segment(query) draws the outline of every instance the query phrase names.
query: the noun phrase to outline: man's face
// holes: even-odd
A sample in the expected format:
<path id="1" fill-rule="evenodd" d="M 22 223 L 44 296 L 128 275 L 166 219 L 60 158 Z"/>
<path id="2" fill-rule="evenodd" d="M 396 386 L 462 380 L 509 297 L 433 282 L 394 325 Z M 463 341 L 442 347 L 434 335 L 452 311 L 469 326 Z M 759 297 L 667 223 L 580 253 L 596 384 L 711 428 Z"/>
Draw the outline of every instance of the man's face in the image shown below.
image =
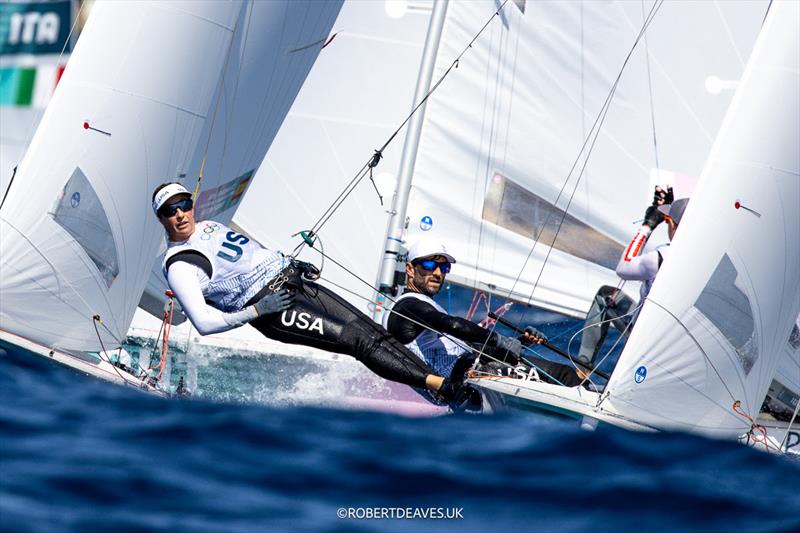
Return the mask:
<path id="1" fill-rule="evenodd" d="M 668 237 L 671 242 L 673 239 L 678 226 L 677 225 L 671 217 L 667 216 L 665 216 L 665 221 L 667 222 L 668 226 Z"/>
<path id="2" fill-rule="evenodd" d="M 430 296 L 437 294 L 440 290 L 444 282 L 446 276 L 438 265 L 432 271 L 426 270 L 419 264 L 413 264 L 407 261 L 406 265 L 407 283 L 408 288 L 416 292 Z M 438 263 L 448 263 L 447 259 L 443 256 L 438 255 L 419 259 L 432 260 Z"/>
<path id="3" fill-rule="evenodd" d="M 170 241 L 179 242 L 187 239 L 191 236 L 195 229 L 195 224 L 193 208 L 183 211 L 179 206 L 171 216 L 163 216 L 159 215 L 159 220 L 162 224 L 167 232 Z M 164 205 L 160 211 L 164 210 L 168 212 L 172 210 L 169 207 L 180 203 L 189 197 L 185 195 L 177 195 L 169 199 Z"/>

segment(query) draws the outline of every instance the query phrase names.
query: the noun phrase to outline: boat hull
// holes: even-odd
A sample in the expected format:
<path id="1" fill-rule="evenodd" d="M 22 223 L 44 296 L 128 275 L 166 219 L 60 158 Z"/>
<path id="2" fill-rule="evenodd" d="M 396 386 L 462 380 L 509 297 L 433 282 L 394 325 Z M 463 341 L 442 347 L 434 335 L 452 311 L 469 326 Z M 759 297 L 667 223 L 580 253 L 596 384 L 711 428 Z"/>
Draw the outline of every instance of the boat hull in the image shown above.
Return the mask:
<path id="1" fill-rule="evenodd" d="M 78 373 L 119 385 L 134 387 L 149 393 L 166 397 L 167 393 L 126 371 L 113 365 L 94 354 L 89 353 L 69 352 L 49 348 L 32 341 L 0 329 L 0 348 L 3 357 L 25 364 L 34 364 L 33 361 L 50 365 L 56 365 L 68 368 Z"/>

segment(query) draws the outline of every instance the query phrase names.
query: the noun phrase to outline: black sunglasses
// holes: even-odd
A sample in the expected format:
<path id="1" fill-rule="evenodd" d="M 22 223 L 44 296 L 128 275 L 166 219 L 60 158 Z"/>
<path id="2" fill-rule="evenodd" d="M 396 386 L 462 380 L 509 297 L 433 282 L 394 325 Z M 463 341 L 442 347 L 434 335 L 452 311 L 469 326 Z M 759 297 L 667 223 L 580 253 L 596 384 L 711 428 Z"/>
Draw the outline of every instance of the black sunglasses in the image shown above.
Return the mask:
<path id="1" fill-rule="evenodd" d="M 162 206 L 158 211 L 159 216 L 166 218 L 169 218 L 175 215 L 179 209 L 183 212 L 187 212 L 193 208 L 193 200 L 190 198 L 184 198 L 176 202 Z"/>
<path id="2" fill-rule="evenodd" d="M 442 274 L 446 274 L 450 272 L 451 268 L 451 263 L 446 261 L 442 262 L 438 262 L 434 260 L 422 260 L 414 262 L 415 265 L 419 265 L 423 270 L 432 272 L 436 270 L 437 266 L 439 268 Z"/>

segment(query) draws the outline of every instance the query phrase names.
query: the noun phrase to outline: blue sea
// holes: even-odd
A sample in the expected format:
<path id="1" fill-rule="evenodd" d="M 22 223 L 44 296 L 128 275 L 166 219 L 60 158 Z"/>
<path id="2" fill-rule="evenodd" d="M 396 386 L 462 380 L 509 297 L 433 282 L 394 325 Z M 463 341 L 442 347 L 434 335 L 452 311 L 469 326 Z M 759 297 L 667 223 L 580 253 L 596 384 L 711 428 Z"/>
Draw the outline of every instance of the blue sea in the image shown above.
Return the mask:
<path id="1" fill-rule="evenodd" d="M 222 400 L 213 389 L 191 399 L 163 399 L 84 377 L 42 359 L 0 352 L 0 529 L 7 531 L 178 531 L 201 532 L 290 531 L 678 531 L 800 531 L 800 465 L 791 459 L 769 455 L 734 444 L 680 434 L 642 434 L 607 428 L 583 432 L 574 422 L 521 412 L 490 417 L 458 415 L 435 418 L 407 418 L 385 414 L 283 404 L 254 404 Z M 208 371 L 223 367 L 254 382 L 302 375 L 323 364 L 276 356 L 220 358 Z"/>

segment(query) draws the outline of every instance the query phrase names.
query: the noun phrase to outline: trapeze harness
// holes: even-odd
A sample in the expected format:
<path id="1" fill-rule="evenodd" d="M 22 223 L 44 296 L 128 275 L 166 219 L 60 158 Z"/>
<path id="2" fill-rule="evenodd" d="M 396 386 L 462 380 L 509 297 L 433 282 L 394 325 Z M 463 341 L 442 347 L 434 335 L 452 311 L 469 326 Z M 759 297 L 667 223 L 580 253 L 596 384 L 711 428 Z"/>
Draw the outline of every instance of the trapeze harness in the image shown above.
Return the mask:
<path id="1" fill-rule="evenodd" d="M 210 322 L 216 327 L 204 331 L 198 327 L 201 333 L 223 331 L 248 322 L 266 337 L 287 343 L 303 345 L 352 356 L 383 378 L 424 389 L 426 377 L 435 372 L 368 317 L 327 288 L 302 278 L 300 268 L 280 252 L 266 249 L 244 236 L 217 222 L 205 221 L 197 224 L 197 229 L 186 241 L 170 244 L 164 260 L 163 271 L 177 297 L 193 324 Z M 263 297 L 287 288 L 295 293 L 294 306 L 280 313 L 261 315 L 254 319 L 249 307 Z M 191 279 L 188 288 L 184 286 L 186 276 L 174 276 L 173 271 L 182 273 L 194 272 L 205 303 L 192 302 Z M 212 315 L 211 319 L 203 318 L 204 314 Z"/>

